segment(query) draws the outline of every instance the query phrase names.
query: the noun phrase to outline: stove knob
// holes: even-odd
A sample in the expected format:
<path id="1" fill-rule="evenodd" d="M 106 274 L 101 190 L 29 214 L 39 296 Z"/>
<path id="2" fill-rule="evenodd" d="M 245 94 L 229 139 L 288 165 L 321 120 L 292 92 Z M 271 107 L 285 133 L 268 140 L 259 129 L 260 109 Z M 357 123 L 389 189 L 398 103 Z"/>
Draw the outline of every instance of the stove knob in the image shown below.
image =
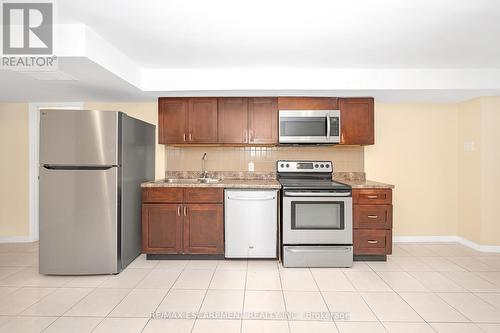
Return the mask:
<path id="1" fill-rule="evenodd" d="M 319 164 L 315 164 L 315 168 L 319 168 Z"/>
<path id="2" fill-rule="evenodd" d="M 287 163 L 286 166 L 288 168 L 291 166 Z"/>
<path id="3" fill-rule="evenodd" d="M 281 165 L 280 163 L 280 167 L 283 168 L 284 166 L 283 162 Z"/>
<path id="4" fill-rule="evenodd" d="M 320 167 L 323 168 L 324 168 L 324 164 L 321 164 Z"/>

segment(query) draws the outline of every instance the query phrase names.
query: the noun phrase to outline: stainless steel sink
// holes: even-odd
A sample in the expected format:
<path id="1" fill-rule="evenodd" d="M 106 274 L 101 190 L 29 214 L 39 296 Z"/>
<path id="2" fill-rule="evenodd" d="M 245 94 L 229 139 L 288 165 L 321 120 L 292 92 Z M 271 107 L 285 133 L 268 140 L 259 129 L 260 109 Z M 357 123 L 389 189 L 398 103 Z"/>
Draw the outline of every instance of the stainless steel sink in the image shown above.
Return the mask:
<path id="1" fill-rule="evenodd" d="M 163 181 L 166 183 L 180 183 L 180 184 L 184 183 L 188 183 L 192 184 L 197 183 L 216 183 L 220 182 L 220 179 L 214 178 L 168 178 Z"/>
<path id="2" fill-rule="evenodd" d="M 198 178 L 198 182 L 203 183 L 219 183 L 221 180 L 222 179 L 212 178 Z"/>

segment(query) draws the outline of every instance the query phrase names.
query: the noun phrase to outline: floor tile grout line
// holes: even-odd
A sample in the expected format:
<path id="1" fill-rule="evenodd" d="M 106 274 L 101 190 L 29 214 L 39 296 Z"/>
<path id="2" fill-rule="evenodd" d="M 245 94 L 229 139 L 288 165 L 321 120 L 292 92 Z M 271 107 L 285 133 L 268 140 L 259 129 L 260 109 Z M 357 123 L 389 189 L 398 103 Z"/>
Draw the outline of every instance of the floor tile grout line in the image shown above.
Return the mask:
<path id="1" fill-rule="evenodd" d="M 280 281 L 281 291 L 283 301 L 285 310 L 285 314 L 289 333 L 291 332 L 290 319 L 288 308 L 286 301 L 286 299 L 284 293 L 285 291 L 283 287 L 282 274 L 282 267 L 279 266 L 277 267 L 279 280 Z M 278 263 L 277 265 L 279 265 L 279 260 Z M 284 266 L 283 269 L 285 269 Z"/>
<path id="2" fill-rule="evenodd" d="M 330 313 L 331 320 L 339 333 L 340 331 L 340 330 L 335 320 L 331 310 L 328 305 L 321 289 L 311 269 L 309 268 L 310 273 L 312 276 L 313 280 L 315 283 L 323 300 L 325 306 L 328 311 L 329 315 Z M 351 281 L 345 276 L 342 271 L 340 271 L 342 274 L 347 280 L 352 285 Z"/>
<path id="3" fill-rule="evenodd" d="M 245 312 L 245 301 L 247 289 L 246 290 L 247 285 L 248 273 L 248 259 L 247 261 L 245 275 L 245 279 L 243 295 L 242 314 L 240 321 L 240 333 L 242 332 L 243 328 L 243 316 Z"/>
<path id="4" fill-rule="evenodd" d="M 154 313 L 156 313 L 159 307 L 165 299 L 169 294 L 175 284 L 179 278 L 186 268 L 187 266 L 187 262 L 186 264 L 181 270 L 174 281 L 172 283 L 170 287 L 165 294 L 160 302 L 159 302 L 154 311 Z M 147 326 L 151 320 L 151 315 L 150 317 L 144 326 L 141 330 L 140 333 L 142 333 Z M 158 262 L 156 266 L 154 267 L 158 266 L 159 262 Z M 151 272 L 153 270 L 152 268 Z"/>
<path id="5" fill-rule="evenodd" d="M 190 333 L 192 333 L 196 324 L 199 315 L 204 303 L 209 290 L 209 288 L 211 284 L 218 266 L 218 263 L 217 263 L 215 268 L 213 269 L 211 277 L 207 287 L 205 290 L 205 293 L 201 303 L 200 304 L 196 313 L 196 317 L 191 327 Z"/>

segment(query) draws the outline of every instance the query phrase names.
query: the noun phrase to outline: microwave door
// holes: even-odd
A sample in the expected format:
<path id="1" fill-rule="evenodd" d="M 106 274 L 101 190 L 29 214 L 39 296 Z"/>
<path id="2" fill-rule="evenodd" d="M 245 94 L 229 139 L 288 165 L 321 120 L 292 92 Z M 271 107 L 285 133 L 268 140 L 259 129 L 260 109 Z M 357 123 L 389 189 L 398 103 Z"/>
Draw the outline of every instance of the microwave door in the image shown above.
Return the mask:
<path id="1" fill-rule="evenodd" d="M 279 129 L 280 139 L 280 143 L 327 143 L 328 129 L 329 124 L 325 115 L 315 116 L 305 116 L 300 114 L 300 111 L 296 111 L 295 114 L 289 115 L 282 115 L 280 112 L 280 124 Z"/>

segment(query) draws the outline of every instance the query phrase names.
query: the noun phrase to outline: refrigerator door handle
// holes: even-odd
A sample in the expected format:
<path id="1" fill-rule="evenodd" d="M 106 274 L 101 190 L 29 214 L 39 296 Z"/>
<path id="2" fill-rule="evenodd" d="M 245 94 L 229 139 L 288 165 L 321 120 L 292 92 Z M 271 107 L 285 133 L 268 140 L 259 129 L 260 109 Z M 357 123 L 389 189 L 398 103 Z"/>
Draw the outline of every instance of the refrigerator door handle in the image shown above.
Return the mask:
<path id="1" fill-rule="evenodd" d="M 114 167 L 118 167 L 118 165 L 111 165 L 91 166 L 77 166 L 59 165 L 55 165 L 45 164 L 44 163 L 43 168 L 50 170 L 106 170 L 110 169 Z"/>

